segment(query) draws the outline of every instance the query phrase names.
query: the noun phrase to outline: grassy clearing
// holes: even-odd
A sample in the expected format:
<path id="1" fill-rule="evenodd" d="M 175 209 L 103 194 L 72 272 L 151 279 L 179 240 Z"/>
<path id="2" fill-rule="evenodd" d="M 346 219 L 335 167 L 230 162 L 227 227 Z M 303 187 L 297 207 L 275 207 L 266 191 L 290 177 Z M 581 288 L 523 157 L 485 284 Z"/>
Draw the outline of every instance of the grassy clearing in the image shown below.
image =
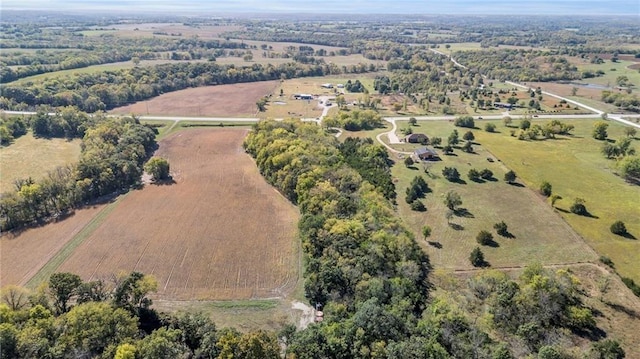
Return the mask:
<path id="1" fill-rule="evenodd" d="M 154 308 L 162 311 L 175 312 L 183 311 L 188 312 L 200 312 L 212 318 L 218 328 L 233 327 L 244 332 L 261 329 L 264 330 L 277 331 L 287 324 L 295 324 L 299 319 L 299 311 L 291 310 L 291 303 L 285 300 L 272 300 L 217 301 L 176 301 L 154 300 Z"/>
<path id="2" fill-rule="evenodd" d="M 6 147 L 0 147 L 0 193 L 5 192 L 12 188 L 15 179 L 31 177 L 37 179 L 45 176 L 47 172 L 53 170 L 57 167 L 77 162 L 80 154 L 80 140 L 50 139 L 35 138 L 30 131 L 29 133 L 17 139 L 10 145 Z"/>
<path id="3" fill-rule="evenodd" d="M 619 60 L 618 62 L 612 62 L 608 60 L 601 64 L 592 64 L 582 60 L 577 63 L 578 69 L 582 71 L 591 71 L 595 73 L 596 71 L 600 70 L 604 72 L 603 76 L 586 79 L 585 82 L 611 87 L 618 86 L 616 81 L 619 76 L 627 76 L 630 83 L 636 87 L 640 86 L 640 72 L 634 69 L 630 69 L 629 66 L 638 63 L 636 62 Z"/>
<path id="4" fill-rule="evenodd" d="M 429 174 L 425 174 L 423 164 L 417 164 L 413 169 L 405 167 L 400 158 L 392 170 L 393 176 L 397 179 L 396 186 L 398 194 L 398 212 L 414 232 L 436 267 L 455 269 L 471 268 L 468 258 L 472 249 L 478 245 L 475 238 L 479 231 L 486 230 L 493 233 L 496 244 L 482 248 L 486 258 L 491 265 L 497 267 L 519 266 L 534 262 L 546 264 L 591 261 L 597 256 L 552 209 L 541 196 L 526 187 L 509 185 L 502 180 L 508 168 L 498 161 L 490 162 L 486 159 L 493 156 L 483 146 L 474 145 L 475 153 L 471 155 L 456 149 L 455 156 L 443 156 L 443 161 L 427 163 Z M 416 212 L 411 210 L 404 200 L 404 192 L 412 178 L 417 175 L 423 175 L 433 192 L 427 194 L 423 200 L 428 212 Z M 446 139 L 455 127 L 450 122 L 442 121 L 419 122 L 413 133 L 425 133 L 429 136 L 438 136 Z M 451 189 L 460 194 L 463 205 L 469 213 L 454 216 L 448 224 L 445 214 L 444 196 Z M 470 168 L 481 170 L 486 168 L 492 171 L 496 180 L 477 184 L 466 177 Z M 442 176 L 444 166 L 457 168 L 464 183 L 451 183 Z M 505 238 L 498 236 L 492 228 L 493 224 L 504 220 L 515 238 Z M 423 225 L 429 225 L 433 229 L 431 237 L 425 242 L 420 233 Z M 394 145 L 398 150 L 411 151 L 417 145 Z M 399 128 L 408 127 L 408 122 L 399 122 Z M 457 128 L 461 138 L 467 129 Z M 477 139 L 482 130 L 474 130 Z M 482 140 L 475 141 L 484 144 Z"/>
<path id="5" fill-rule="evenodd" d="M 554 192 L 563 197 L 556 205 L 558 212 L 599 254 L 611 257 L 621 275 L 640 280 L 640 263 L 637 259 L 640 252 L 640 241 L 623 238 L 610 233 L 609 227 L 616 220 L 623 220 L 630 231 L 636 238 L 640 238 L 640 188 L 629 184 L 614 174 L 614 161 L 607 159 L 599 152 L 603 143 L 592 138 L 591 133 L 594 121 L 590 120 L 565 121 L 575 126 L 574 136 L 544 141 L 521 141 L 509 136 L 509 130 L 497 123 L 498 128 L 502 133 L 492 134 L 481 131 L 475 131 L 477 140 L 508 167 L 514 170 L 528 187 L 536 189 L 544 180 L 552 184 Z M 587 209 L 594 217 L 585 217 L 566 213 L 575 198 L 585 199 Z M 624 126 L 609 121 L 609 137 L 613 139 L 622 137 Z M 638 148 L 639 141 L 635 139 L 634 147 Z"/>

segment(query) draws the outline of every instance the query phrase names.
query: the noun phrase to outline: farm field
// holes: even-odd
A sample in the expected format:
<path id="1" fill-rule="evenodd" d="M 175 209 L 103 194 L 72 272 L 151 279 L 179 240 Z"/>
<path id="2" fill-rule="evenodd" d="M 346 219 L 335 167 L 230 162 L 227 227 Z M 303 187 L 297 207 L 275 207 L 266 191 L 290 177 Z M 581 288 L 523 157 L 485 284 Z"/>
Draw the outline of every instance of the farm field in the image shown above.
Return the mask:
<path id="1" fill-rule="evenodd" d="M 11 284 L 25 286 L 29 280 L 33 276 L 71 240 L 88 225 L 104 206 L 98 205 L 76 211 L 71 215 L 60 221 L 14 233 L 7 233 L 0 237 L 0 287 Z"/>
<path id="2" fill-rule="evenodd" d="M 256 102 L 262 97 L 269 94 L 278 85 L 278 81 L 265 81 L 263 82 L 245 83 L 192 88 L 169 93 L 144 101 L 113 109 L 111 113 L 124 115 L 133 114 L 143 115 L 147 114 L 169 116 L 208 116 L 231 117 L 254 117 L 257 111 Z"/>
<path id="3" fill-rule="evenodd" d="M 30 131 L 25 135 L 18 138 L 10 145 L 6 147 L 0 147 L 0 193 L 1 193 L 13 188 L 14 179 L 24 179 L 30 177 L 37 179 L 46 176 L 47 172 L 55 169 L 58 167 L 77 162 L 80 154 L 80 140 L 76 139 L 71 141 L 55 138 L 49 139 L 35 138 Z"/>
<path id="4" fill-rule="evenodd" d="M 169 159 L 175 183 L 168 185 L 146 185 L 142 190 L 130 192 L 57 270 L 79 273 L 85 280 L 107 277 L 120 271 L 138 271 L 155 276 L 158 281 L 158 298 L 176 300 L 202 300 L 247 299 L 284 296 L 296 288 L 299 275 L 299 256 L 296 235 L 297 210 L 263 180 L 250 157 L 244 153 L 241 144 L 247 130 L 227 129 L 214 130 L 195 129 L 176 132 L 162 140 L 157 154 Z"/>
<path id="5" fill-rule="evenodd" d="M 404 166 L 402 158 L 398 158 L 392 169 L 393 176 L 397 179 L 398 207 L 399 214 L 414 232 L 418 241 L 429 255 L 434 267 L 456 270 L 472 268 L 468 258 L 471 251 L 477 246 L 476 235 L 482 230 L 492 232 L 495 242 L 493 246 L 481 246 L 487 260 L 494 267 L 516 267 L 536 262 L 544 264 L 572 263 L 597 260 L 597 256 L 585 243 L 552 209 L 545 199 L 529 188 L 507 184 L 502 178 L 508 169 L 498 161 L 490 162 L 486 159 L 492 156 L 483 145 L 474 145 L 475 153 L 471 154 L 456 149 L 453 156 L 442 156 L 442 161 L 427 163 L 429 174 L 424 173 L 425 166 L 421 163 L 411 168 Z M 427 208 L 426 212 L 412 211 L 404 200 L 405 191 L 413 177 L 418 175 L 423 176 L 432 191 L 422 200 Z M 429 136 L 437 136 L 446 139 L 454 128 L 452 123 L 444 121 L 424 121 L 413 127 L 414 133 L 425 133 Z M 447 209 L 444 203 L 444 196 L 450 190 L 455 190 L 460 196 L 467 213 L 453 216 L 449 223 L 445 216 Z M 467 172 L 473 168 L 480 170 L 487 168 L 492 171 L 496 180 L 477 183 L 467 179 Z M 442 176 L 444 166 L 457 168 L 464 183 L 451 183 Z M 509 231 L 515 238 L 498 237 L 492 225 L 501 221 L 507 223 Z M 420 233 L 423 225 L 432 227 L 432 235 L 425 241 Z M 392 145 L 399 150 L 410 152 L 419 146 L 411 144 Z M 399 121 L 399 128 L 407 127 L 409 122 Z M 461 138 L 467 129 L 457 128 Z M 477 139 L 482 131 L 474 130 Z M 475 141 L 484 145 L 482 140 Z"/>

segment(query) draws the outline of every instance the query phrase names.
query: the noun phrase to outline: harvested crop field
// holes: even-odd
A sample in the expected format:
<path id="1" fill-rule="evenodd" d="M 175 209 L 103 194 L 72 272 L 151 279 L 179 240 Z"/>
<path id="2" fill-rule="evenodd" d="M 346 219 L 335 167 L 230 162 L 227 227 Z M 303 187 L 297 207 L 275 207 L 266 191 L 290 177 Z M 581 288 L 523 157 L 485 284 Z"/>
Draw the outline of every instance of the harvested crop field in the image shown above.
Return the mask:
<path id="1" fill-rule="evenodd" d="M 86 280 L 107 277 L 120 271 L 138 271 L 155 276 L 158 281 L 158 296 L 164 299 L 243 299 L 281 296 L 288 293 L 296 286 L 299 273 L 299 255 L 296 237 L 297 209 L 265 182 L 252 160 L 241 148 L 247 130 L 227 129 L 198 129 L 180 131 L 162 140 L 158 154 L 169 160 L 175 183 L 164 185 L 147 185 L 141 190 L 129 193 L 97 228 L 57 270 L 79 273 Z"/>
<path id="2" fill-rule="evenodd" d="M 0 237 L 0 287 L 11 284 L 24 286 L 30 278 L 34 275 L 90 222 L 104 206 L 95 206 L 79 210 L 64 220 L 39 227 L 28 229 L 18 233 L 8 233 Z"/>
<path id="3" fill-rule="evenodd" d="M 110 113 L 127 115 L 129 114 L 146 115 L 144 114 L 171 116 L 186 116 L 249 117 L 255 116 L 257 110 L 256 103 L 261 97 L 271 94 L 278 85 L 280 81 L 264 81 L 258 82 L 211 86 L 187 89 L 164 94 L 152 99 L 113 109 Z"/>

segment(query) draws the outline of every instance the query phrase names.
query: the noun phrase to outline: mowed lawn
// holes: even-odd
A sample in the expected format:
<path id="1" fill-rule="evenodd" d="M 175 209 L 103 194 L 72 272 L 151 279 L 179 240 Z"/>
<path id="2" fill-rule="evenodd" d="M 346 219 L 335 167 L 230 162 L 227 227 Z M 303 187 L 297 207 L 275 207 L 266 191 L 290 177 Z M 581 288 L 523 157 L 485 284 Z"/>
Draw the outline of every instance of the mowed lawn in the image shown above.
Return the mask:
<path id="1" fill-rule="evenodd" d="M 241 147 L 247 129 L 220 129 L 192 129 L 175 132 L 160 141 L 158 154 L 169 160 L 175 183 L 163 185 L 145 185 L 144 189 L 129 192 L 56 270 L 77 273 L 86 280 L 109 277 L 121 271 L 138 271 L 155 276 L 158 281 L 158 297 L 163 299 L 190 300 L 244 299 L 287 296 L 298 284 L 300 264 L 296 228 L 299 211 L 262 179 L 254 163 Z"/>
<path id="2" fill-rule="evenodd" d="M 402 157 L 398 159 L 392 170 L 396 183 L 399 213 L 416 235 L 418 241 L 430 256 L 432 262 L 437 268 L 464 269 L 472 268 L 468 258 L 471 251 L 477 246 L 476 236 L 480 230 L 492 232 L 496 243 L 492 246 L 481 246 L 487 260 L 493 267 L 516 267 L 536 262 L 545 264 L 575 263 L 595 260 L 597 256 L 571 228 L 553 210 L 543 197 L 526 187 L 506 184 L 502 179 L 508 168 L 498 161 L 490 162 L 486 159 L 493 156 L 481 145 L 473 145 L 476 153 L 468 154 L 456 148 L 454 156 L 441 156 L 443 160 L 426 164 L 429 174 L 425 174 L 425 166 L 421 163 L 409 169 L 404 165 Z M 432 191 L 422 200 L 427 208 L 426 212 L 413 212 L 405 202 L 405 191 L 413 177 L 418 175 L 424 176 Z M 437 136 L 446 139 L 455 127 L 448 121 L 424 121 L 413 127 L 414 133 L 425 133 L 429 136 Z M 463 201 L 461 207 L 467 210 L 468 214 L 452 216 L 449 224 L 446 217 L 447 208 L 444 203 L 445 194 L 451 190 L 457 192 Z M 478 183 L 468 180 L 467 173 L 472 168 L 479 170 L 487 168 L 494 173 L 495 180 Z M 444 166 L 457 168 L 463 183 L 451 183 L 442 176 Z M 504 220 L 514 238 L 499 237 L 493 228 L 493 224 Z M 420 230 L 425 224 L 433 229 L 431 237 L 424 240 Z M 410 151 L 420 146 L 406 144 L 393 146 L 400 150 Z M 479 130 L 473 130 L 479 143 L 483 143 Z M 399 128 L 408 127 L 408 122 L 399 122 Z M 461 138 L 467 129 L 457 128 Z"/>
<path id="3" fill-rule="evenodd" d="M 0 147 L 0 194 L 14 189 L 14 181 L 17 179 L 24 179 L 31 177 L 36 180 L 46 176 L 47 172 L 53 170 L 58 167 L 77 162 L 80 154 L 80 139 L 70 141 L 65 139 L 61 139 L 55 138 L 51 139 L 35 138 L 31 132 L 17 139 L 7 147 Z"/>
<path id="4" fill-rule="evenodd" d="M 634 240 L 614 235 L 610 232 L 610 225 L 617 220 L 624 221 L 630 233 L 640 239 L 640 187 L 626 182 L 614 173 L 615 161 L 606 159 L 600 152 L 603 142 L 591 138 L 594 120 L 576 120 L 565 122 L 575 125 L 574 136 L 544 141 L 521 141 L 509 136 L 509 131 L 498 123 L 498 128 L 502 133 L 492 134 L 476 130 L 476 138 L 506 165 L 515 171 L 524 183 L 529 187 L 537 189 L 542 181 L 547 181 L 553 185 L 553 191 L 564 198 L 555 204 L 560 209 L 558 213 L 600 254 L 611 258 L 621 275 L 640 280 L 640 240 Z M 565 212 L 571 205 L 576 197 L 585 200 L 586 208 L 594 217 L 585 217 Z M 610 120 L 608 132 L 611 139 L 622 138 L 624 127 Z M 640 142 L 636 138 L 633 142 L 633 147 L 640 151 Z M 533 123 L 543 123 L 546 121 L 534 121 Z"/>

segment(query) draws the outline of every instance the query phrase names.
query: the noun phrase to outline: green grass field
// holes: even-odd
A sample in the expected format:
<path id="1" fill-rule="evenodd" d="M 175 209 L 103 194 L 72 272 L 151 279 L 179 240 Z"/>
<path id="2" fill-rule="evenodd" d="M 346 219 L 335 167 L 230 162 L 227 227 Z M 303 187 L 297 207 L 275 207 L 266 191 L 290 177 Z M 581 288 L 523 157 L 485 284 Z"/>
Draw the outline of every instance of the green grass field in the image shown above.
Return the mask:
<path id="1" fill-rule="evenodd" d="M 619 61 L 614 63 L 609 60 L 605 60 L 605 62 L 601 64 L 578 64 L 578 70 L 583 71 L 587 70 L 594 72 L 600 70 L 604 72 L 603 76 L 586 79 L 583 81 L 590 83 L 601 85 L 614 87 L 618 85 L 616 81 L 619 76 L 624 76 L 628 77 L 630 83 L 636 87 L 640 86 L 640 72 L 636 69 L 629 69 L 629 65 L 637 64 L 637 62 L 627 61 Z"/>
<path id="2" fill-rule="evenodd" d="M 80 154 L 80 139 L 70 141 L 56 138 L 52 139 L 46 139 L 34 138 L 30 132 L 25 135 L 17 139 L 10 145 L 6 147 L 0 147 L 0 193 L 13 189 L 13 183 L 15 179 L 22 179 L 30 177 L 37 179 L 44 177 L 48 171 L 52 171 L 57 167 L 77 162 Z"/>
<path id="3" fill-rule="evenodd" d="M 497 246 L 481 246 L 486 258 L 493 267 L 514 267 L 536 262 L 546 264 L 569 263 L 595 260 L 597 256 L 551 207 L 543 197 L 526 187 L 510 185 L 502 180 L 508 168 L 498 161 L 490 162 L 486 159 L 493 155 L 482 145 L 473 145 L 476 153 L 469 154 L 457 149 L 454 156 L 442 156 L 442 161 L 427 163 L 429 174 L 425 174 L 425 165 L 418 164 L 412 169 L 406 168 L 400 158 L 392 170 L 393 176 L 397 179 L 398 209 L 401 216 L 415 233 L 436 267 L 451 269 L 463 269 L 471 267 L 468 257 L 472 249 L 478 245 L 475 238 L 480 230 L 492 231 Z M 417 175 L 423 175 L 433 192 L 427 194 L 423 201 L 428 209 L 425 213 L 411 210 L 404 200 L 405 191 L 411 179 Z M 414 128 L 414 133 L 425 133 L 430 136 L 438 136 L 446 139 L 454 128 L 452 123 L 444 121 L 419 122 Z M 466 208 L 469 214 L 454 216 L 448 224 L 445 214 L 444 196 L 451 189 L 460 194 L 463 203 L 461 207 Z M 496 180 L 479 183 L 468 180 L 467 173 L 472 168 L 479 170 L 486 168 L 492 171 Z M 442 176 L 444 166 L 457 168 L 464 183 L 451 183 Z M 498 236 L 492 226 L 499 221 L 505 221 L 515 238 L 506 238 Z M 423 225 L 429 225 L 433 228 L 432 236 L 424 241 L 420 233 Z M 418 145 L 394 145 L 398 150 L 410 151 Z M 473 130 L 478 143 L 484 144 L 480 130 Z M 408 127 L 408 122 L 399 122 L 399 128 Z M 457 128 L 461 138 L 467 129 Z"/>
<path id="4" fill-rule="evenodd" d="M 561 218 L 573 227 L 597 253 L 611 258 L 621 275 L 640 280 L 640 264 L 637 260 L 640 253 L 640 241 L 616 236 L 608 229 L 615 220 L 624 221 L 630 233 L 640 238 L 640 188 L 627 183 L 614 173 L 614 161 L 606 159 L 599 151 L 603 143 L 590 137 L 594 120 L 572 120 L 566 122 L 575 125 L 574 136 L 544 141 L 521 141 L 509 135 L 510 129 L 497 122 L 499 133 L 488 133 L 481 130 L 474 130 L 476 141 L 483 146 L 476 146 L 477 156 L 456 151 L 458 157 L 444 156 L 444 161 L 432 165 L 431 173 L 441 177 L 441 167 L 454 165 L 465 178 L 466 185 L 449 184 L 438 178 L 433 180 L 434 194 L 427 195 L 425 203 L 429 210 L 422 218 L 402 203 L 403 197 L 399 200 L 401 213 L 417 232 L 424 223 L 434 227 L 433 241 L 442 236 L 448 240 L 449 236 L 446 222 L 429 212 L 441 212 L 441 198 L 433 199 L 453 187 L 461 194 L 464 204 L 477 218 L 514 217 L 504 222 L 513 227 L 517 240 L 526 239 L 528 245 L 533 245 L 539 240 L 548 241 L 534 251 L 542 263 L 558 260 L 567 261 L 589 258 L 586 250 L 565 248 L 572 236 L 558 227 L 553 230 L 547 214 L 551 208 L 548 200 L 535 193 L 544 180 L 552 184 L 554 193 L 564 197 L 556 203 L 555 218 Z M 505 253 L 502 248 L 507 248 L 508 240 L 502 240 L 499 247 L 485 252 L 491 264 L 514 262 L 528 259 L 515 252 Z M 422 122 L 414 131 L 446 138 L 454 127 L 448 122 Z M 466 179 L 468 168 L 490 168 L 501 181 L 495 183 L 476 184 Z M 394 168 L 394 174 L 399 178 L 398 191 L 402 194 L 410 178 L 421 171 L 410 171 L 399 165 Z M 501 180 L 507 167 L 513 170 L 519 175 L 519 181 L 533 191 L 506 185 Z M 592 217 L 584 217 L 567 212 L 575 198 L 583 198 Z M 429 249 L 435 264 L 453 264 L 457 262 L 444 251 L 447 243 L 443 243 L 443 250 Z M 478 225 L 476 220 L 464 218 L 459 223 L 471 230 L 473 237 L 482 226 L 489 231 L 491 223 Z M 609 121 L 609 138 L 616 139 L 623 135 L 623 126 Z M 485 162 L 488 156 L 495 156 L 502 164 Z M 520 235 L 515 231 L 525 224 L 528 230 Z M 400 123 L 399 128 L 407 127 L 408 123 Z M 636 139 L 633 143 L 637 149 L 640 142 Z M 408 145 L 403 145 L 405 150 L 411 150 Z M 462 239 L 470 236 L 459 234 Z M 465 130 L 458 129 L 462 136 Z M 537 241 L 530 237 L 541 237 Z M 484 121 L 475 125 L 483 126 Z M 478 206 L 482 214 L 478 216 Z"/>

